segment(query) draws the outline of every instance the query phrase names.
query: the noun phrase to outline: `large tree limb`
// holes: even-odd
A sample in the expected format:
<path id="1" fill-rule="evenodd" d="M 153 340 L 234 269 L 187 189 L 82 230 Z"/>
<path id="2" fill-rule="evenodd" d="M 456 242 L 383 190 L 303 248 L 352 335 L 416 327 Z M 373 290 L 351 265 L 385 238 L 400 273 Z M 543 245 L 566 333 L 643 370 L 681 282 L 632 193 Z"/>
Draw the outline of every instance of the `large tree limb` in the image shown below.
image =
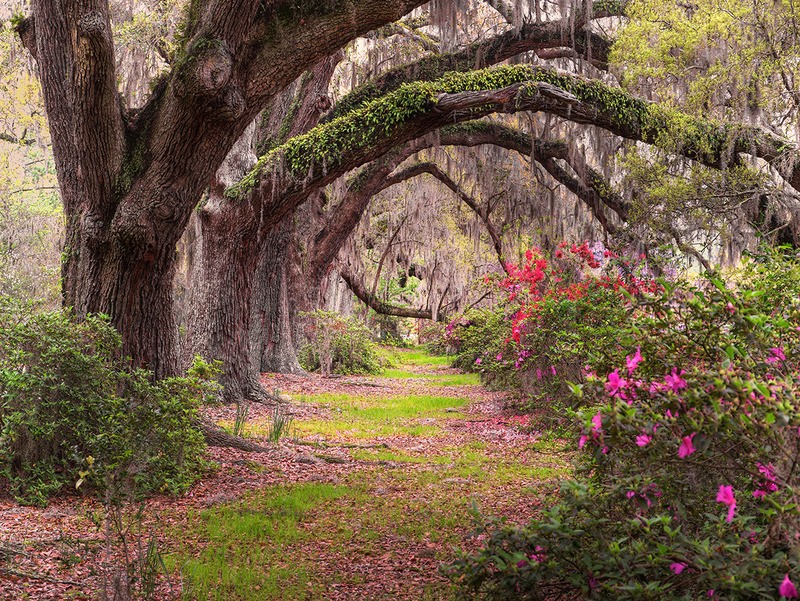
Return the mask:
<path id="1" fill-rule="evenodd" d="M 521 65 L 501 67 L 467 73 L 454 73 L 434 82 L 420 82 L 406 86 L 343 117 L 317 127 L 306 135 L 298 137 L 260 159 L 256 167 L 228 193 L 251 202 L 265 202 L 265 223 L 269 226 L 303 200 L 309 191 L 328 183 L 340 175 L 383 154 L 389 149 L 449 123 L 456 123 L 499 112 L 538 111 L 550 113 L 577 123 L 597 126 L 620 136 L 653 144 L 711 167 L 722 169 L 737 162 L 739 152 L 766 160 L 795 188 L 800 190 L 800 158 L 792 143 L 759 128 L 737 124 L 721 124 L 667 109 L 596 81 L 592 81 L 542 68 Z"/>
<path id="2" fill-rule="evenodd" d="M 376 313 L 383 315 L 424 319 L 433 319 L 431 309 L 419 309 L 407 307 L 402 307 L 385 303 L 367 291 L 363 284 L 346 269 L 342 268 L 339 272 L 342 278 L 354 294 L 369 307 L 376 311 Z"/>
<path id="3" fill-rule="evenodd" d="M 452 71 L 466 71 L 495 65 L 525 52 L 534 51 L 541 52 L 543 58 L 549 58 L 547 52 L 556 49 L 560 51 L 559 56 L 564 56 L 563 50 L 567 48 L 581 56 L 591 55 L 594 62 L 601 68 L 606 67 L 611 45 L 609 40 L 591 31 L 579 29 L 573 37 L 574 25 L 568 19 L 537 23 L 526 23 L 518 29 L 512 29 L 487 40 L 474 43 L 465 49 L 447 54 L 424 57 L 412 63 L 390 70 L 356 89 L 341 99 L 326 120 L 341 116 L 366 103 L 397 89 L 403 84 L 423 80 L 430 81 L 439 78 Z"/>

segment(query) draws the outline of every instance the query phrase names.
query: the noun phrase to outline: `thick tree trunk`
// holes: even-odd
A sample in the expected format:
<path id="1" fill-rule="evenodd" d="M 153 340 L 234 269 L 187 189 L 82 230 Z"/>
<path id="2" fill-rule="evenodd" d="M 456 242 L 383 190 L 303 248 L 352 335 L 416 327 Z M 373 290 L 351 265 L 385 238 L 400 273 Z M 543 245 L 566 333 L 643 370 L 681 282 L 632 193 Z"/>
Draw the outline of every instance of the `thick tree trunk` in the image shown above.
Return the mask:
<path id="1" fill-rule="evenodd" d="M 290 265 L 292 258 L 291 250 L 294 215 L 290 215 L 263 239 L 259 252 L 259 262 L 253 287 L 253 299 L 250 328 L 250 343 L 251 363 L 256 370 L 267 372 L 290 373 L 305 373 L 298 361 L 296 310 L 297 306 L 290 297 L 290 287 L 293 270 Z"/>
<path id="2" fill-rule="evenodd" d="M 212 192 L 208 205 L 199 212 L 200 235 L 197 240 L 188 304 L 187 332 L 192 354 L 199 354 L 205 359 L 222 361 L 222 373 L 223 397 L 226 402 L 236 402 L 244 400 L 263 400 L 266 396 L 258 381 L 258 372 L 252 368 L 249 351 L 249 328 L 252 284 L 258 261 L 257 240 L 250 228 L 235 227 L 237 222 L 226 213 L 236 208 L 229 205 L 220 205 L 213 200 L 216 193 Z"/>

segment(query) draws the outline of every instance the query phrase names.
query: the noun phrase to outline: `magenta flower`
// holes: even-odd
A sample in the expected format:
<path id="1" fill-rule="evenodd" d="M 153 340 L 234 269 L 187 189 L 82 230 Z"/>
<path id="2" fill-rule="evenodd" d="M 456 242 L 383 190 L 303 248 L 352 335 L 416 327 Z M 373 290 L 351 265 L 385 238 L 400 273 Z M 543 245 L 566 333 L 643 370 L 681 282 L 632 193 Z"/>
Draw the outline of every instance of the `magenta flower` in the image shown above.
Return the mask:
<path id="1" fill-rule="evenodd" d="M 583 448 L 588 440 L 588 438 L 586 435 L 582 435 L 579 439 L 578 445 L 579 449 Z"/>
<path id="2" fill-rule="evenodd" d="M 538 563 L 545 561 L 546 557 L 543 547 L 536 545 L 534 549 L 536 553 L 528 555 L 528 558 Z"/>
<path id="3" fill-rule="evenodd" d="M 624 387 L 626 383 L 625 379 L 620 377 L 618 370 L 615 369 L 613 372 L 609 373 L 608 377 L 608 381 L 606 385 L 606 389 L 611 396 L 615 395 L 619 389 Z"/>
<path id="4" fill-rule="evenodd" d="M 687 564 L 680 562 L 672 562 L 669 567 L 672 572 L 677 575 L 682 573 L 686 568 Z"/>
<path id="5" fill-rule="evenodd" d="M 557 374 L 556 367 L 553 365 L 551 365 L 550 368 L 551 373 L 554 377 Z"/>
<path id="6" fill-rule="evenodd" d="M 652 440 L 651 436 L 650 436 L 646 434 L 641 434 L 636 437 L 636 442 L 637 446 L 642 447 L 646 446 Z"/>
<path id="7" fill-rule="evenodd" d="M 640 351 L 640 347 L 637 346 L 636 353 L 632 356 L 626 357 L 626 363 L 629 375 L 632 375 L 638 364 L 642 361 L 642 357 Z"/>
<path id="8" fill-rule="evenodd" d="M 770 464 L 765 465 L 757 462 L 758 471 L 764 476 L 764 481 L 760 484 L 758 489 L 753 492 L 753 496 L 757 498 L 764 498 L 768 493 L 776 491 L 778 488 L 774 471 L 774 466 Z"/>
<path id="9" fill-rule="evenodd" d="M 696 433 L 692 433 L 691 435 L 684 437 L 678 451 L 679 458 L 685 458 L 695 452 L 696 450 L 693 444 L 693 439 Z"/>
<path id="10" fill-rule="evenodd" d="M 597 431 L 601 430 L 602 426 L 602 416 L 600 412 L 598 411 L 596 415 L 592 417 L 591 421 L 593 426 L 593 431 Z"/>
<path id="11" fill-rule="evenodd" d="M 734 494 L 733 487 L 731 486 L 720 485 L 716 501 L 724 504 L 728 506 L 728 514 L 726 520 L 730 523 L 733 519 L 736 506 L 736 502 Z"/>
<path id="12" fill-rule="evenodd" d="M 541 380 L 542 378 L 542 372 L 540 368 L 537 368 L 536 373 L 537 380 Z"/>
<path id="13" fill-rule="evenodd" d="M 503 357 L 501 353 L 498 353 L 496 356 L 496 360 L 498 361 L 502 360 Z"/>
<path id="14" fill-rule="evenodd" d="M 677 368 L 673 368 L 672 373 L 668 375 L 664 378 L 666 385 L 674 391 L 672 392 L 678 392 L 678 391 L 687 387 L 687 383 L 681 376 L 686 373 L 684 369 L 679 373 L 677 372 Z"/>
<path id="15" fill-rule="evenodd" d="M 779 595 L 786 598 L 798 598 L 798 594 L 797 590 L 795 586 L 789 578 L 787 573 L 784 579 L 779 587 Z"/>
<path id="16" fill-rule="evenodd" d="M 770 364 L 779 363 L 787 360 L 782 347 L 774 347 L 770 349 L 771 356 L 765 360 Z"/>
<path id="17" fill-rule="evenodd" d="M 476 359 L 475 362 L 476 365 L 480 365 L 482 362 L 482 357 L 481 359 L 480 357 Z"/>

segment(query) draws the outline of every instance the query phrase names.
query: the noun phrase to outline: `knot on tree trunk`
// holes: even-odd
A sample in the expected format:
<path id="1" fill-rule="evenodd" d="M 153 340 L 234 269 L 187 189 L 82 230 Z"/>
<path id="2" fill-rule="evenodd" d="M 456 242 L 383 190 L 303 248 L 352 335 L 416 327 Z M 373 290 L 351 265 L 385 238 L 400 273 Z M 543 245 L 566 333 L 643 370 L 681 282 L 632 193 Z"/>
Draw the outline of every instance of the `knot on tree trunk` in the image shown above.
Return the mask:
<path id="1" fill-rule="evenodd" d="M 216 116 L 219 120 L 230 121 L 234 121 L 243 115 L 246 109 L 246 103 L 243 92 L 239 86 L 229 86 L 225 91 L 218 106 L 214 107 Z"/>
<path id="2" fill-rule="evenodd" d="M 100 38 L 104 36 L 106 29 L 106 21 L 101 13 L 93 10 L 82 15 L 78 22 L 78 31 L 79 35 L 89 38 Z"/>
<path id="3" fill-rule="evenodd" d="M 147 215 L 147 210 L 135 210 L 130 204 L 126 210 L 118 211 L 117 215 L 112 223 L 112 233 L 115 244 L 122 251 L 133 259 L 139 258 L 149 253 L 148 249 L 154 249 L 156 242 L 156 237 L 154 227 Z M 148 204 L 146 209 L 154 209 L 153 204 Z"/>
<path id="4" fill-rule="evenodd" d="M 82 231 L 84 232 L 86 244 L 89 248 L 98 248 L 106 238 L 105 232 L 107 225 L 103 218 L 95 213 L 87 213 L 82 218 Z"/>
<path id="5" fill-rule="evenodd" d="M 202 49 L 198 53 L 194 71 L 199 93 L 205 95 L 215 95 L 225 88 L 230 81 L 233 71 L 234 61 L 231 53 L 223 42 L 218 40 L 206 41 Z"/>

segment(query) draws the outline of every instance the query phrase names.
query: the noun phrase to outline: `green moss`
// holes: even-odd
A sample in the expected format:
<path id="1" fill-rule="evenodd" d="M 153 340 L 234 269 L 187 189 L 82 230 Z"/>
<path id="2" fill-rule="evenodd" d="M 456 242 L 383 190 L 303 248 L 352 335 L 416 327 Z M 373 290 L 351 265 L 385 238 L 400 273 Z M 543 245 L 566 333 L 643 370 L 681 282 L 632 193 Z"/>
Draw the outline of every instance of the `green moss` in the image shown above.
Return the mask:
<path id="1" fill-rule="evenodd" d="M 330 170 L 342 164 L 350 154 L 364 148 L 374 147 L 390 137 L 411 120 L 430 111 L 439 94 L 500 89 L 519 83 L 531 83 L 520 93 L 539 94 L 536 83 L 546 82 L 572 94 L 581 101 L 598 108 L 598 123 L 630 137 L 640 137 L 643 141 L 663 146 L 669 150 L 679 148 L 686 155 L 708 163 L 716 163 L 731 138 L 731 128 L 666 109 L 595 81 L 590 81 L 526 65 L 506 65 L 467 73 L 451 72 L 437 80 L 403 84 L 396 90 L 370 102 L 343 116 L 314 128 L 306 134 L 294 138 L 260 158 L 255 168 L 226 193 L 232 197 L 243 195 L 255 187 L 261 175 L 273 169 L 282 169 L 299 181 L 322 169 Z"/>

